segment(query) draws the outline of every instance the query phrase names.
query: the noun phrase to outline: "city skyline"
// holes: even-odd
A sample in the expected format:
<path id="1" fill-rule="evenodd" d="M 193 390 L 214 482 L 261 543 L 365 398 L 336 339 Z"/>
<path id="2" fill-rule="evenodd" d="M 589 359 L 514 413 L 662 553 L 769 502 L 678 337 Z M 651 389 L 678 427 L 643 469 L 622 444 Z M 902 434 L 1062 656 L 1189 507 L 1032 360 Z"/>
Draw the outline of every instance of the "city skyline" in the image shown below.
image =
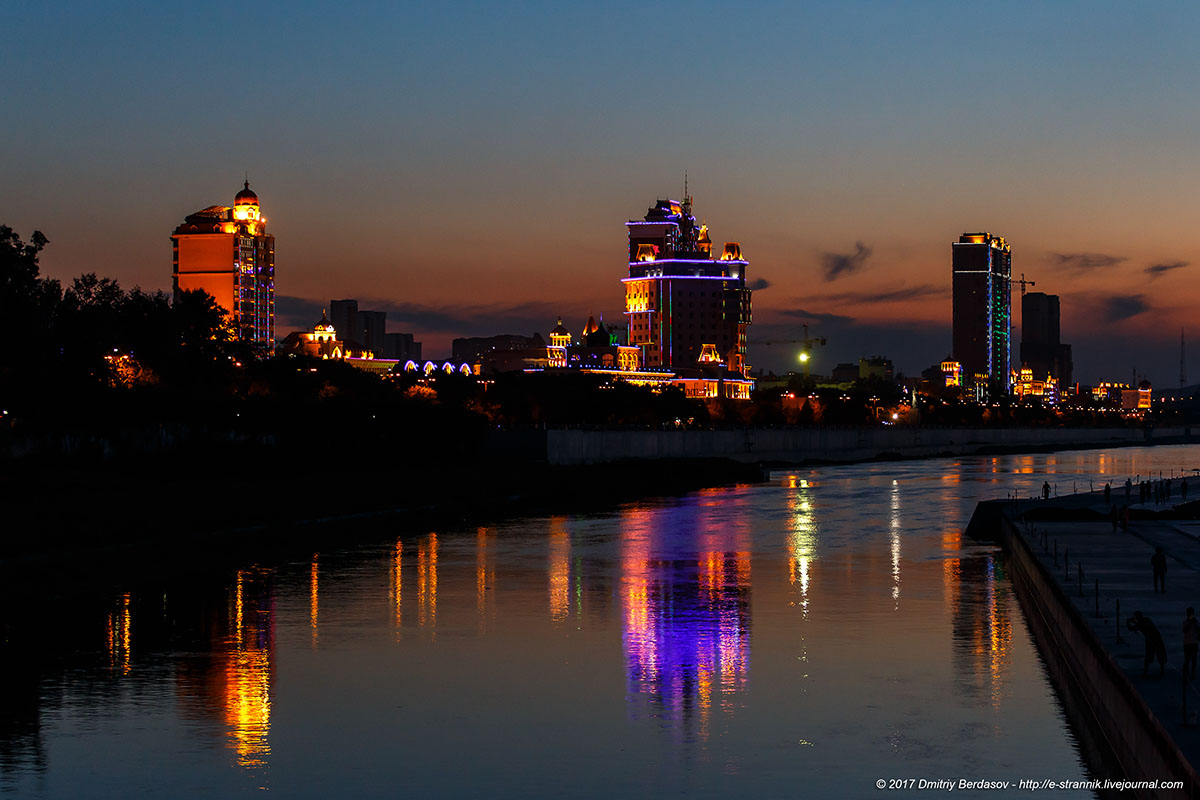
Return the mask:
<path id="1" fill-rule="evenodd" d="M 1179 330 L 1187 326 L 1200 285 L 1183 232 L 1200 213 L 1200 199 L 1188 179 L 1200 160 L 1188 134 L 1200 111 L 1188 88 L 1200 62 L 1190 45 L 1200 12 L 1184 4 L 1152 7 L 1010 4 L 1000 8 L 930 3 L 914 10 L 858 6 L 801 10 L 770 4 L 735 10 L 696 6 L 694 51 L 664 54 L 644 49 L 625 25 L 636 5 L 590 10 L 538 6 L 291 10 L 233 7 L 246 28 L 272 32 L 250 42 L 229 36 L 220 14 L 179 25 L 171 10 L 18 5 L 10 18 L 24 34 L 5 53 L 7 106 L 15 109 L 4 154 L 3 221 L 27 237 L 37 228 L 51 240 L 42 258 L 44 274 L 64 280 L 91 271 L 148 289 L 170 289 L 170 231 L 188 212 L 226 199 L 248 171 L 278 239 L 278 334 L 308 326 L 331 297 L 358 297 L 366 307 L 387 311 L 391 330 L 415 333 L 431 355 L 447 351 L 454 336 L 546 332 L 560 313 L 574 331 L 591 314 L 622 320 L 623 222 L 638 217 L 649 197 L 681 199 L 684 173 L 716 241 L 738 240 L 755 268 L 755 321 L 749 332 L 749 365 L 786 370 L 790 350 L 755 342 L 793 338 L 804 321 L 830 340 L 813 371 L 827 372 L 836 362 L 882 352 L 911 376 L 951 352 L 950 241 L 964 230 L 998 230 L 1013 246 L 1013 269 L 1062 299 L 1062 337 L 1074 345 L 1077 381 L 1128 380 L 1132 368 L 1166 389 L 1179 380 Z M 1004 46 L 978 48 L 990 31 Z"/>

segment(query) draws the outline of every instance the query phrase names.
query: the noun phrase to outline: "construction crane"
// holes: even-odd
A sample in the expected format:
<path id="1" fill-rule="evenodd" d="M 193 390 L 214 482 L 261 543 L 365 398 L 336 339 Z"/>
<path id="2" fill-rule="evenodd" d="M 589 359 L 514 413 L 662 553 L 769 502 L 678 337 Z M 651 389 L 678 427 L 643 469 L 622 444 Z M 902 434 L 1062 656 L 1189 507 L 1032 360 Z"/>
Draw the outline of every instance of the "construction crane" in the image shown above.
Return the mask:
<path id="1" fill-rule="evenodd" d="M 807 323 L 802 324 L 803 337 L 799 339 L 775 340 L 754 342 L 759 345 L 800 344 L 802 348 L 798 358 L 803 365 L 804 376 L 808 378 L 812 347 L 816 345 L 824 346 L 828 343 L 825 337 L 810 337 L 808 331 L 809 327 Z"/>
<path id="2" fill-rule="evenodd" d="M 1010 283 L 1017 283 L 1021 285 L 1021 296 L 1024 297 L 1026 293 L 1026 286 L 1035 286 L 1035 282 L 1031 280 L 1026 280 L 1023 272 L 1019 280 L 1010 278 Z"/>

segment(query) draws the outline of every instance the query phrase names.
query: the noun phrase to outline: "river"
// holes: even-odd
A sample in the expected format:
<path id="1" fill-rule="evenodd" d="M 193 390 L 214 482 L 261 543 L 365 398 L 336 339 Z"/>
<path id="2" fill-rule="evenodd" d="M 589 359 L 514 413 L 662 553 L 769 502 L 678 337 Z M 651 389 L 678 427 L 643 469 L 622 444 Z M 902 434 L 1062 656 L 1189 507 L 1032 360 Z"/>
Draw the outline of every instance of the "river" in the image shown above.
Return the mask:
<path id="1" fill-rule="evenodd" d="M 198 553 L 186 564 L 89 571 L 88 565 L 65 559 L 55 582 L 30 574 L 27 586 L 9 587 L 3 611 L 5 700 L 0 715 L 0 795 L 18 797 L 226 797 L 267 793 L 280 797 L 598 797 L 631 796 L 874 797 L 877 780 L 1004 780 L 1037 779 L 1084 780 L 1088 774 L 1028 631 L 997 548 L 963 536 L 978 499 L 1035 494 L 1047 479 L 1059 491 L 1200 467 L 1200 448 L 1179 446 L 863 464 L 773 473 L 769 481 L 618 507 L 609 513 L 524 519 L 478 528 L 370 535 L 340 547 L 241 556 Z M 955 796 L 997 797 L 996 791 L 956 791 Z M 1084 789 L 1052 796 L 1092 797 Z"/>

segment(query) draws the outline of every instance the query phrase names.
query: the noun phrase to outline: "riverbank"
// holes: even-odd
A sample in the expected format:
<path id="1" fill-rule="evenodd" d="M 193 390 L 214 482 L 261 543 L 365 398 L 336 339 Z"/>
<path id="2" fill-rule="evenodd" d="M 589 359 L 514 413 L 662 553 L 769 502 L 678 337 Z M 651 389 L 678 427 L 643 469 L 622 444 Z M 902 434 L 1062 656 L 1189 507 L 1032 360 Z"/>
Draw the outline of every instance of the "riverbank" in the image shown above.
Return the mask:
<path id="1" fill-rule="evenodd" d="M 1133 797 L 1200 797 L 1200 780 L 1194 766 L 1200 762 L 1200 731 L 1195 714 L 1200 707 L 1200 690 L 1181 670 L 1183 608 L 1200 604 L 1200 523 L 1190 519 L 1197 509 L 1141 503 L 1117 490 L 1106 504 L 1102 492 L 1071 495 L 1046 501 L 995 501 L 979 504 L 968 532 L 997 539 L 1009 555 L 1009 570 L 1030 627 L 1096 777 L 1142 781 L 1181 781 L 1183 789 L 1137 791 Z M 1136 610 L 1153 619 L 1166 642 L 1167 663 L 1160 676 L 1157 662 L 1144 669 L 1144 638 L 1125 624 Z M 1149 559 L 1160 546 L 1168 554 L 1170 583 L 1166 593 L 1153 592 Z M 1112 504 L 1133 506 L 1128 529 L 1114 528 L 1109 515 Z"/>
<path id="2" fill-rule="evenodd" d="M 1057 450 L 1190 443 L 1196 440 L 1190 427 L 1152 428 L 944 428 L 883 426 L 854 428 L 810 427 L 691 430 L 604 430 L 562 429 L 492 432 L 493 442 L 516 451 L 533 454 L 553 465 L 599 464 L 634 459 L 685 458 L 726 458 L 747 463 L 763 463 L 775 466 L 797 466 L 915 458 L 1051 451 Z"/>
<path id="3" fill-rule="evenodd" d="M 276 474 L 251 474 L 237 465 L 260 463 L 273 452 L 256 448 L 230 448 L 228 452 L 193 452 L 114 462 L 56 464 L 27 462 L 0 475 L 8 523 L 0 542 L 0 566 L 11 568 L 44 557 L 70 553 L 76 557 L 112 550 L 153 549 L 167 556 L 218 543 L 223 546 L 322 540 L 331 524 L 376 519 L 394 529 L 423 530 L 526 515 L 597 511 L 635 500 L 674 495 L 711 487 L 760 481 L 766 476 L 758 466 L 719 458 L 661 460 L 564 467 L 537 462 L 488 457 L 453 464 L 442 461 L 390 464 L 378 460 L 357 471 L 335 470 L 326 460 L 317 457 Z"/>

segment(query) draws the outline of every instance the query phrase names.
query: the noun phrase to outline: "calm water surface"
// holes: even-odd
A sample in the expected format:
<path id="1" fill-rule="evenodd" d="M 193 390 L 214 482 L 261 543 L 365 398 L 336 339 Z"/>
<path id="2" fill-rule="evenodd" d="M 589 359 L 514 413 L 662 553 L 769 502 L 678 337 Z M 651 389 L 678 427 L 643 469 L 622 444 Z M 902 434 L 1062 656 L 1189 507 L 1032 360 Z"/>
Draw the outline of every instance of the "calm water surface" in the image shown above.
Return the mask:
<path id="1" fill-rule="evenodd" d="M 1036 493 L 1046 477 L 1059 488 L 1200 467 L 1200 449 L 1166 447 L 834 467 L 774 474 L 771 482 L 622 507 L 610 514 L 529 519 L 495 526 L 403 536 L 284 560 L 250 562 L 171 574 L 87 578 L 90 588 L 62 601 L 33 589 L 3 610 L 5 692 L 0 721 L 0 795 L 18 797 L 406 796 L 641 796 L 874 797 L 876 779 L 1083 779 L 1086 773 L 995 548 L 965 539 L 963 532 L 977 499 Z"/>

